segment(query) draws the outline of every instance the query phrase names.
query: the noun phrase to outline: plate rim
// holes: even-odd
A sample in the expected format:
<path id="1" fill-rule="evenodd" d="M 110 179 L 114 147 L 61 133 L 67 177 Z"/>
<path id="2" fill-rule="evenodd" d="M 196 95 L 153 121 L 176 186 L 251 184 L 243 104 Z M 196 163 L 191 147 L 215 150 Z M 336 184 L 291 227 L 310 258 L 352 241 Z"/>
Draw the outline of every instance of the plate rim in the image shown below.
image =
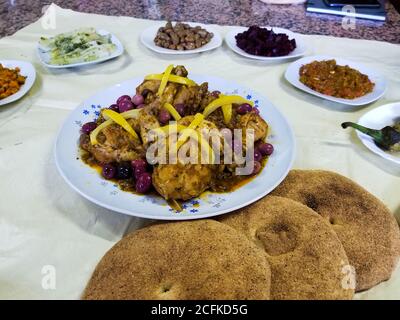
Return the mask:
<path id="1" fill-rule="evenodd" d="M 310 56 L 306 56 L 295 61 L 290 64 L 287 68 L 284 75 L 286 80 L 293 86 L 300 90 L 304 92 L 329 101 L 350 106 L 362 106 L 370 104 L 378 100 L 384 96 L 387 90 L 387 81 L 385 77 L 380 73 L 362 63 L 357 62 L 343 58 L 334 56 L 326 55 L 312 55 Z M 298 75 L 298 69 L 297 65 L 303 63 L 308 63 L 313 60 L 324 60 L 326 59 L 333 59 L 342 61 L 347 64 L 351 67 L 356 68 L 361 66 L 364 69 L 369 73 L 369 77 L 372 74 L 380 78 L 383 86 L 383 90 L 379 93 L 375 93 L 377 96 L 372 97 L 365 101 L 363 101 L 365 97 L 374 92 L 374 91 L 364 96 L 354 99 L 347 99 L 334 97 L 323 94 L 309 88 L 303 84 L 299 82 L 298 78 L 294 79 L 290 75 L 292 71 L 296 71 L 295 74 Z"/>
<path id="2" fill-rule="evenodd" d="M 53 151 L 53 155 L 55 159 L 55 163 L 58 171 L 63 178 L 72 189 L 89 201 L 99 206 L 110 210 L 114 212 L 125 214 L 134 217 L 149 219 L 171 221 L 200 219 L 214 217 L 234 211 L 249 205 L 257 201 L 265 196 L 277 187 L 286 177 L 293 166 L 296 156 L 297 146 L 294 132 L 288 120 L 278 108 L 267 98 L 268 101 L 279 115 L 283 121 L 285 126 L 288 130 L 287 134 L 293 145 L 290 151 L 290 159 L 284 172 L 279 179 L 275 182 L 271 188 L 265 190 L 255 197 L 248 201 L 239 204 L 233 207 L 222 210 L 217 210 L 219 213 L 211 212 L 202 214 L 190 215 L 173 215 L 169 216 L 161 215 L 155 215 L 151 216 L 135 211 L 130 211 L 110 205 L 94 198 L 78 188 L 72 182 L 63 171 L 59 162 L 57 149 L 59 144 L 60 135 L 63 129 L 71 120 L 71 116 L 76 108 L 70 112 L 60 127 L 54 142 Z M 122 81 L 97 91 L 80 103 L 77 107 L 83 104 L 87 100 L 89 100 L 104 91 L 120 85 L 125 82 L 131 81 L 142 77 L 138 76 Z M 229 82 L 236 83 L 225 79 L 225 78 L 213 76 L 207 76 L 211 78 L 215 78 Z M 253 93 L 266 98 L 266 96 L 257 92 L 258 91 L 251 90 Z M 193 76 L 197 76 L 208 77 L 200 74 L 193 74 Z M 248 87 L 238 84 L 241 88 L 248 89 Z"/>
<path id="3" fill-rule="evenodd" d="M 27 86 L 22 90 L 20 90 L 6 98 L 0 100 L 0 107 L 17 101 L 24 97 L 30 90 L 33 86 L 36 80 L 37 75 L 36 70 L 32 63 L 29 61 L 22 60 L 8 59 L 2 59 L 1 58 L 0 63 L 7 63 L 16 65 L 12 68 L 18 67 L 22 67 L 18 64 L 22 63 L 26 65 L 27 69 L 31 71 L 32 75 L 29 79 L 29 80 L 28 84 L 25 82 L 24 86 L 27 84 Z M 20 70 L 23 71 L 22 69 Z"/>
<path id="4" fill-rule="evenodd" d="M 38 57 L 42 65 L 50 69 L 59 69 L 79 67 L 96 64 L 99 63 L 114 59 L 120 56 L 124 53 L 125 49 L 121 41 L 112 33 L 107 30 L 95 28 L 96 32 L 103 35 L 109 34 L 111 37 L 111 42 L 116 45 L 116 49 L 114 53 L 107 57 L 99 58 L 101 59 L 86 62 L 82 62 L 64 65 L 53 65 L 46 62 L 42 59 L 42 55 L 40 47 L 39 42 L 37 42 L 36 51 Z M 62 32 L 52 36 L 53 37 L 66 32 Z"/>
<path id="5" fill-rule="evenodd" d="M 153 33 L 153 29 L 157 29 L 165 25 L 166 21 L 164 22 L 160 22 L 144 29 L 140 34 L 140 40 L 141 44 L 145 46 L 148 49 L 158 54 L 175 55 L 184 55 L 197 54 L 217 49 L 222 46 L 223 39 L 217 29 L 212 26 L 212 25 L 194 22 L 179 21 L 179 22 L 184 23 L 191 25 L 201 26 L 201 27 L 214 34 L 214 38 L 217 42 L 212 47 L 205 48 L 210 42 L 202 47 L 190 50 L 181 50 L 183 51 L 169 49 L 161 47 L 156 48 L 148 44 L 148 42 L 144 40 L 146 33 L 150 31 Z M 171 21 L 172 23 L 176 23 L 177 21 Z"/>
<path id="6" fill-rule="evenodd" d="M 400 165 L 400 157 L 395 157 L 391 155 L 380 149 L 379 148 L 379 152 L 374 149 L 368 144 L 366 143 L 365 138 L 368 138 L 368 140 L 374 140 L 367 135 L 357 130 L 356 133 L 358 138 L 365 147 L 372 152 L 377 155 L 387 160 Z M 358 119 L 357 123 L 361 125 L 363 125 L 362 123 L 366 116 L 370 114 L 371 113 L 376 112 L 380 109 L 390 108 L 397 105 L 400 110 L 400 101 L 398 102 L 394 102 L 382 105 L 369 111 L 365 113 Z M 400 118 L 400 114 L 399 112 L 399 116 Z"/>
<path id="7" fill-rule="evenodd" d="M 285 28 L 270 26 L 260 26 L 263 28 L 278 29 L 278 32 L 284 33 L 288 35 L 288 36 L 293 35 L 297 43 L 301 43 L 302 51 L 296 54 L 292 55 L 281 56 L 273 57 L 266 57 L 253 55 L 246 52 L 235 44 L 236 45 L 232 45 L 231 41 L 227 41 L 239 33 L 245 31 L 249 27 L 235 26 L 228 31 L 224 38 L 225 42 L 230 49 L 237 54 L 246 58 L 251 59 L 268 62 L 272 62 L 282 60 L 282 61 L 286 60 L 295 59 L 301 57 L 305 55 L 307 51 L 307 46 L 303 38 L 302 39 L 302 34 L 295 32 Z M 244 31 L 238 31 L 242 29 Z"/>

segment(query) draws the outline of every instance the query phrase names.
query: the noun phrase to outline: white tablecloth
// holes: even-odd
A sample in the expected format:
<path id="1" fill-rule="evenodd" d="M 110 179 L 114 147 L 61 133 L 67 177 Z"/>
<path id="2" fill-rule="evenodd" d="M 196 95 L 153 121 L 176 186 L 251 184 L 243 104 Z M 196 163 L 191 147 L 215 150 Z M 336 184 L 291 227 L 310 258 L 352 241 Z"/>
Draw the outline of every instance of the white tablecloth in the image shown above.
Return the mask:
<path id="1" fill-rule="evenodd" d="M 284 80 L 283 75 L 289 63 L 269 65 L 239 57 L 224 46 L 214 51 L 193 56 L 158 56 L 139 44 L 139 33 L 155 22 L 127 17 L 113 17 L 79 13 L 52 6 L 55 16 L 55 29 L 42 28 L 51 25 L 48 20 L 42 24 L 40 20 L 19 31 L 13 36 L 0 39 L 0 59 L 17 59 L 31 61 L 37 70 L 37 80 L 29 95 L 16 103 L 0 108 L 0 298 L 57 299 L 78 299 L 96 264 L 106 251 L 127 232 L 147 223 L 147 221 L 118 214 L 94 205 L 80 196 L 67 186 L 56 170 L 54 162 L 53 145 L 58 131 L 69 112 L 83 100 L 98 91 L 123 80 L 161 71 L 170 63 L 185 65 L 190 72 L 228 78 L 265 95 L 282 111 L 293 127 L 297 141 L 297 156 L 295 162 L 296 168 L 322 168 L 336 171 L 352 178 L 385 202 L 395 215 L 400 218 L 400 169 L 368 151 L 350 130 L 341 130 L 340 123 L 344 121 L 355 121 L 364 113 L 378 106 L 400 100 L 400 46 L 382 42 L 357 40 L 311 35 L 303 36 L 311 54 L 328 54 L 361 62 L 383 73 L 388 79 L 388 91 L 382 99 L 367 107 L 350 110 L 298 91 Z M 84 26 L 91 26 L 111 31 L 122 41 L 126 51 L 122 57 L 109 62 L 80 69 L 50 70 L 41 65 L 36 54 L 36 45 L 40 36 L 55 34 Z M 357 298 L 400 298 L 400 269 L 391 280 L 357 296 Z M 230 28 L 216 26 L 223 36 Z"/>

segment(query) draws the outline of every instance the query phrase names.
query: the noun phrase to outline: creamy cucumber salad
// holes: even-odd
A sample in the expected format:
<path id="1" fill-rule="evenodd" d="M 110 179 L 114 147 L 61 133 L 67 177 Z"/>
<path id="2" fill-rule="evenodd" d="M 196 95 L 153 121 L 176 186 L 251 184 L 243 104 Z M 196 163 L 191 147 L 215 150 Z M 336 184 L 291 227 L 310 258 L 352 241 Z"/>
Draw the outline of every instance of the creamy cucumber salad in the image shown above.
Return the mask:
<path id="1" fill-rule="evenodd" d="M 116 45 L 111 42 L 111 34 L 101 35 L 93 28 L 82 28 L 71 32 L 60 34 L 54 37 L 47 38 L 45 37 L 41 37 L 39 44 L 40 49 L 47 53 L 49 57 L 49 64 L 56 65 L 65 65 L 98 60 L 110 56 L 116 49 Z"/>

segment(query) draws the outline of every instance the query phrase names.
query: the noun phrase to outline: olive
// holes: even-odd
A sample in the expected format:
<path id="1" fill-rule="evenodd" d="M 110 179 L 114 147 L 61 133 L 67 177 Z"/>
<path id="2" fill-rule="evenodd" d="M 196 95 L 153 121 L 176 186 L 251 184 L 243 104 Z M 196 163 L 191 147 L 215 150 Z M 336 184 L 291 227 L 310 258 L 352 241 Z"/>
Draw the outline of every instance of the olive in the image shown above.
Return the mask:
<path id="1" fill-rule="evenodd" d="M 132 171 L 131 166 L 130 166 L 126 164 L 120 164 L 117 166 L 116 173 L 116 178 L 122 180 L 131 178 L 132 174 Z"/>
<path id="2" fill-rule="evenodd" d="M 262 166 L 260 162 L 256 161 L 254 161 L 254 166 L 252 174 L 254 175 L 258 174 L 261 170 Z"/>
<path id="3" fill-rule="evenodd" d="M 134 105 L 135 104 L 136 106 L 140 105 L 144 103 L 144 96 L 142 95 L 136 94 L 136 95 L 132 97 L 132 101 Z"/>
<path id="4" fill-rule="evenodd" d="M 247 113 L 251 111 L 252 111 L 252 106 L 250 104 L 246 103 L 242 104 L 236 109 L 236 111 L 237 113 L 242 115 Z"/>
<path id="5" fill-rule="evenodd" d="M 117 171 L 115 166 L 111 164 L 104 164 L 102 168 L 102 174 L 104 178 L 109 179 L 113 179 L 115 176 Z"/>
<path id="6" fill-rule="evenodd" d="M 140 193 L 145 193 L 149 191 L 152 185 L 152 177 L 150 173 L 144 172 L 146 173 L 141 174 L 137 180 L 136 183 L 136 191 Z"/>
<path id="7" fill-rule="evenodd" d="M 264 156 L 269 156 L 274 152 L 274 148 L 272 144 L 268 143 L 262 143 L 258 145 L 258 149 L 260 153 Z"/>
<path id="8" fill-rule="evenodd" d="M 90 122 L 86 123 L 82 126 L 81 131 L 83 133 L 89 135 L 95 128 L 96 130 L 97 124 L 94 122 Z"/>
<path id="9" fill-rule="evenodd" d="M 117 104 L 113 104 L 108 108 L 111 110 L 119 113 L 119 108 Z"/>

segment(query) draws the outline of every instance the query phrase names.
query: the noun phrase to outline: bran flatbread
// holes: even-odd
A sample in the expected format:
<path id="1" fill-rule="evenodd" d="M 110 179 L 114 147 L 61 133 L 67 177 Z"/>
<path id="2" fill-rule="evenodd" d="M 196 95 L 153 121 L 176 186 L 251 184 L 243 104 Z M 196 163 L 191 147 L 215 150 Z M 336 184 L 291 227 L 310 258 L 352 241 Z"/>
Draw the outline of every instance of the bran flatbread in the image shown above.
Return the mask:
<path id="1" fill-rule="evenodd" d="M 243 235 L 226 225 L 213 220 L 191 221 L 153 225 L 139 230 L 125 237 L 106 253 L 96 268 L 89 282 L 83 295 L 83 299 L 240 299 L 268 299 L 270 295 L 270 268 L 263 251 L 258 248 Z"/>
<path id="2" fill-rule="evenodd" d="M 249 239 L 265 250 L 271 267 L 271 299 L 279 300 L 308 299 L 312 300 L 321 299 L 351 299 L 354 294 L 355 277 L 348 268 L 348 260 L 342 245 L 340 241 L 328 222 L 311 209 L 299 203 L 289 199 L 280 197 L 267 196 L 254 204 L 229 215 L 223 216 L 220 221 L 227 224 L 246 235 Z"/>
<path id="3" fill-rule="evenodd" d="M 351 264 L 355 267 L 357 280 L 356 291 L 368 289 L 389 278 L 396 266 L 400 255 L 400 233 L 398 225 L 394 217 L 383 203 L 363 188 L 351 180 L 334 172 L 318 170 L 292 170 L 282 184 L 275 189 L 272 194 L 289 198 L 301 202 L 317 212 L 330 222 L 342 243 Z"/>

